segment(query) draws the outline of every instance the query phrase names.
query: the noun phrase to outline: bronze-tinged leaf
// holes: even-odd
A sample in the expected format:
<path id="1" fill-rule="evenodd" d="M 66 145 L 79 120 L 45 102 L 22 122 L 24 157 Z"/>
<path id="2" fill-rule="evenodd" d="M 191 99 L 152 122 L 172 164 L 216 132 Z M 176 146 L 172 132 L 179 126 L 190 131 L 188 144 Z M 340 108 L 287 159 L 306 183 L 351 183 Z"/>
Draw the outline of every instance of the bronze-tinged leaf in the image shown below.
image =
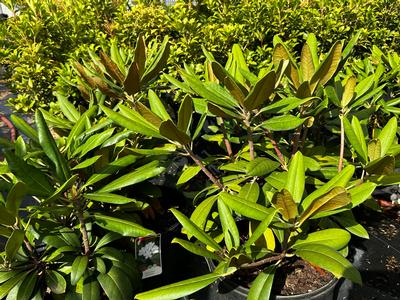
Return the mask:
<path id="1" fill-rule="evenodd" d="M 136 62 L 138 67 L 138 72 L 140 77 L 144 74 L 146 59 L 146 47 L 144 38 L 142 33 L 140 33 L 138 37 L 135 51 L 135 55 L 134 62 Z"/>
<path id="2" fill-rule="evenodd" d="M 208 62 L 204 63 L 206 64 L 207 78 L 208 81 L 213 82 L 217 82 L 217 83 L 219 82 L 217 77 L 215 75 L 212 69 L 211 62 L 206 61 Z"/>
<path id="3" fill-rule="evenodd" d="M 88 74 L 85 67 L 78 62 L 75 62 L 74 66 L 77 71 L 81 76 L 89 85 L 92 89 L 96 89 L 97 87 L 96 83 L 93 76 L 88 75 Z"/>
<path id="4" fill-rule="evenodd" d="M 344 88 L 341 104 L 342 107 L 345 107 L 350 103 L 354 96 L 354 94 L 356 83 L 356 77 L 353 76 L 348 79 Z"/>
<path id="5" fill-rule="evenodd" d="M 310 85 L 308 81 L 305 81 L 299 86 L 296 93 L 296 97 L 301 99 L 305 99 L 306 98 L 311 97 L 311 92 Z"/>
<path id="6" fill-rule="evenodd" d="M 303 81 L 310 81 L 315 71 L 315 68 L 313 62 L 312 54 L 310 48 L 307 43 L 303 46 L 301 54 L 301 69 L 303 77 Z"/>
<path id="7" fill-rule="evenodd" d="M 183 132 L 187 132 L 190 126 L 191 120 L 192 120 L 193 108 L 193 103 L 192 98 L 188 95 L 186 95 L 181 104 L 178 113 L 178 121 L 177 128 Z"/>
<path id="8" fill-rule="evenodd" d="M 263 104 L 267 100 L 268 100 L 272 93 L 274 92 L 276 79 L 276 75 L 275 71 L 271 71 L 263 76 L 254 86 L 250 91 L 250 92 L 244 101 L 244 105 L 248 110 L 252 110 L 257 108 Z"/>
<path id="9" fill-rule="evenodd" d="M 343 207 L 351 203 L 351 199 L 344 187 L 334 187 L 328 192 L 313 201 L 303 213 L 301 214 L 299 222 L 300 225 L 306 220 L 319 212 L 330 211 Z"/>
<path id="10" fill-rule="evenodd" d="M 156 127 L 159 128 L 162 122 L 162 119 L 160 118 L 144 105 L 142 103 L 138 102 L 134 105 L 135 108 L 145 119 Z"/>
<path id="11" fill-rule="evenodd" d="M 128 74 L 124 82 L 124 88 L 126 92 L 130 95 L 133 95 L 137 93 L 140 89 L 140 79 L 138 65 L 136 62 L 133 62 L 130 67 L 128 73 Z"/>
<path id="12" fill-rule="evenodd" d="M 389 175 L 394 173 L 395 165 L 395 158 L 392 156 L 384 156 L 384 157 L 376 159 L 365 166 L 365 171 L 369 173 L 367 174 L 382 175 Z"/>
<path id="13" fill-rule="evenodd" d="M 107 54 L 102 51 L 101 50 L 99 54 L 102 63 L 105 67 L 110 76 L 122 84 L 124 81 L 124 76 L 121 72 L 118 67 L 111 59 Z"/>
<path id="14" fill-rule="evenodd" d="M 92 77 L 93 81 L 94 82 L 96 86 L 102 93 L 111 97 L 118 97 L 119 95 L 113 90 L 109 87 L 107 83 L 103 81 L 100 77 Z"/>
<path id="15" fill-rule="evenodd" d="M 300 82 L 299 78 L 298 71 L 290 55 L 283 44 L 279 43 L 275 46 L 273 54 L 273 63 L 277 68 L 279 65 L 281 60 L 289 60 L 289 65 L 286 69 L 286 73 L 285 74 L 289 77 L 296 89 L 300 86 Z"/>
<path id="16" fill-rule="evenodd" d="M 295 221 L 295 220 L 298 216 L 298 212 L 297 205 L 294 201 L 289 191 L 285 189 L 284 189 L 280 192 L 278 192 L 274 194 L 272 201 L 273 206 L 278 209 L 282 216 L 284 220 L 291 222 Z"/>
<path id="17" fill-rule="evenodd" d="M 216 116 L 221 117 L 225 119 L 232 119 L 236 117 L 235 114 L 236 113 L 231 112 L 227 109 L 226 108 L 222 108 L 210 102 L 208 102 L 207 105 L 208 111 L 212 114 Z"/>
<path id="18" fill-rule="evenodd" d="M 170 140 L 178 142 L 183 145 L 187 145 L 191 142 L 191 138 L 185 133 L 179 130 L 171 120 L 167 120 L 163 122 L 162 122 L 159 130 L 161 135 Z"/>
<path id="19" fill-rule="evenodd" d="M 378 139 L 372 139 L 368 144 L 368 155 L 369 159 L 371 162 L 381 157 L 381 141 Z"/>

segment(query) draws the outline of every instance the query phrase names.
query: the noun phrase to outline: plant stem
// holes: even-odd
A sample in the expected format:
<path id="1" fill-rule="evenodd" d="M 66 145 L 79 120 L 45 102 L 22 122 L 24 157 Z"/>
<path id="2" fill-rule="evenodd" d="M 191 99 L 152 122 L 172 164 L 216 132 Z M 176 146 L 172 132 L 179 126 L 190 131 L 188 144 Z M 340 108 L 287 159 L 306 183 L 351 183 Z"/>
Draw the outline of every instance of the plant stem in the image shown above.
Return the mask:
<path id="1" fill-rule="evenodd" d="M 189 147 L 185 147 L 185 149 L 187 153 L 192 159 L 201 169 L 206 176 L 220 189 L 223 190 L 224 188 L 223 184 L 219 181 L 219 179 L 214 176 L 206 167 L 202 162 L 192 151 Z"/>
<path id="2" fill-rule="evenodd" d="M 244 123 L 246 127 L 247 131 L 248 138 L 248 142 L 250 154 L 250 160 L 254 160 L 255 156 L 254 151 L 254 143 L 252 133 L 253 133 L 251 128 L 250 121 L 250 114 L 251 113 L 247 112 L 246 117 L 244 120 Z"/>
<path id="3" fill-rule="evenodd" d="M 81 231 L 84 248 L 84 255 L 86 255 L 86 256 L 90 254 L 90 248 L 88 235 L 84 218 L 81 208 L 78 208 L 75 213 L 78 218 L 80 225 L 80 231 Z"/>
<path id="4" fill-rule="evenodd" d="M 340 136 L 340 151 L 339 155 L 338 172 L 339 172 L 342 170 L 343 166 L 344 146 L 345 139 L 344 126 L 343 119 L 343 115 L 341 115 L 340 118 L 340 127 L 341 125 L 340 131 L 341 129 Z"/>
<path id="5" fill-rule="evenodd" d="M 221 117 L 217 117 L 217 122 L 221 128 L 224 138 L 224 142 L 227 153 L 229 157 L 233 157 L 231 156 L 233 155 L 231 145 L 229 141 L 226 129 L 224 125 L 223 119 Z"/>
<path id="6" fill-rule="evenodd" d="M 293 148 L 292 149 L 292 155 L 293 155 L 297 152 L 299 144 L 300 138 L 302 127 L 303 126 L 301 126 L 297 128 L 293 136 L 292 141 Z"/>
<path id="7" fill-rule="evenodd" d="M 275 262 L 284 258 L 286 254 L 285 252 L 275 256 L 269 257 L 266 258 L 252 263 L 247 263 L 243 264 L 238 268 L 243 269 L 247 269 L 260 267 L 267 263 Z"/>
<path id="8" fill-rule="evenodd" d="M 14 126 L 4 115 L 0 114 L 0 121 L 2 121 L 10 130 L 10 139 L 13 143 L 15 141 L 16 137 L 16 131 Z"/>
<path id="9" fill-rule="evenodd" d="M 281 164 L 282 169 L 286 171 L 287 171 L 287 166 L 284 157 L 281 152 L 279 148 L 277 143 L 272 134 L 269 130 L 265 130 L 266 135 L 267 135 L 271 142 L 278 157 Z"/>

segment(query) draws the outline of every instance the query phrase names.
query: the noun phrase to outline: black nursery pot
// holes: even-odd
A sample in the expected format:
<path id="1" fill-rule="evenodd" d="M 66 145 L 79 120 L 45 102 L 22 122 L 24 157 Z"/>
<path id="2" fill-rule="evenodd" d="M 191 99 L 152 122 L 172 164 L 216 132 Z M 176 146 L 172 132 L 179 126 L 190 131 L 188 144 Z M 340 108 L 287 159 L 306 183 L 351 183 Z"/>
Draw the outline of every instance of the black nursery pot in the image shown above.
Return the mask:
<path id="1" fill-rule="evenodd" d="M 189 299 L 204 300 L 246 300 L 248 295 L 249 289 L 244 287 L 237 284 L 232 280 L 226 278 L 217 281 L 211 285 L 204 289 L 198 293 L 192 298 Z M 337 278 L 333 278 L 329 283 L 322 287 L 309 293 L 305 294 L 294 295 L 286 296 L 271 296 L 271 299 L 282 300 L 333 300 L 335 293 L 335 288 L 338 282 Z M 206 259 L 210 271 L 214 270 L 215 266 L 212 260 Z"/>

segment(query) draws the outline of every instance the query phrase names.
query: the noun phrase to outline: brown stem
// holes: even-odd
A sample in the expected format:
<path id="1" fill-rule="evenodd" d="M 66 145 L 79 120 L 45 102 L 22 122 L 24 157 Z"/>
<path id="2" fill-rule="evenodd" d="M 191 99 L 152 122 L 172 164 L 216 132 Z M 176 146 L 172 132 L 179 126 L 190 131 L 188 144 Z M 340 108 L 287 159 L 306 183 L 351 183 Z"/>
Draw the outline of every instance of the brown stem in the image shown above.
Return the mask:
<path id="1" fill-rule="evenodd" d="M 203 172 L 216 186 L 222 190 L 224 189 L 224 187 L 222 183 L 211 173 L 201 161 L 192 151 L 189 147 L 186 147 L 185 149 L 188 154 L 196 164 L 200 167 Z"/>
<path id="2" fill-rule="evenodd" d="M 233 155 L 231 145 L 229 141 L 226 129 L 224 125 L 223 119 L 221 117 L 217 117 L 217 122 L 221 128 L 224 138 L 224 142 L 225 146 L 228 156 L 232 157 Z"/>
<path id="3" fill-rule="evenodd" d="M 84 255 L 89 255 L 90 253 L 90 248 L 88 235 L 84 218 L 83 214 L 81 210 L 82 209 L 77 209 L 75 213 L 79 220 L 80 226 L 80 231 L 81 231 L 84 248 Z"/>
<path id="4" fill-rule="evenodd" d="M 275 256 L 269 257 L 266 258 L 252 263 L 245 263 L 243 264 L 238 268 L 243 269 L 247 269 L 260 267 L 267 263 L 275 262 L 284 258 L 286 254 L 285 252 Z"/>
<path id="5" fill-rule="evenodd" d="M 284 157 L 279 148 L 277 143 L 272 134 L 269 130 L 265 130 L 266 135 L 267 135 L 271 142 L 278 157 L 280 161 L 282 169 L 286 171 L 287 171 L 287 166 Z"/>
<path id="6" fill-rule="evenodd" d="M 339 155 L 338 172 L 339 172 L 342 170 L 343 166 L 344 148 L 345 136 L 344 129 L 343 116 L 344 115 L 340 116 L 340 124 L 341 128 L 340 137 L 340 151 Z"/>
<path id="7" fill-rule="evenodd" d="M 24 243 L 29 252 L 33 255 L 35 255 L 35 252 L 33 248 L 25 236 L 24 241 Z"/>
<path id="8" fill-rule="evenodd" d="M 245 126 L 246 126 L 248 138 L 248 142 L 250 154 L 250 160 L 254 160 L 255 156 L 254 151 L 254 143 L 253 139 L 251 126 L 250 123 L 250 113 L 247 113 L 246 118 L 244 121 Z"/>
<path id="9" fill-rule="evenodd" d="M 305 143 L 306 138 L 308 133 L 309 127 L 305 127 L 304 130 L 301 141 L 301 150 L 303 150 Z"/>
<path id="10" fill-rule="evenodd" d="M 14 126 L 4 115 L 0 114 L 0 119 L 10 130 L 10 138 L 12 142 L 14 142 L 16 138 L 16 131 Z"/>
<path id="11" fill-rule="evenodd" d="M 292 144 L 293 146 L 292 151 L 292 155 L 293 155 L 297 152 L 299 144 L 300 138 L 302 127 L 303 126 L 301 126 L 297 128 L 292 139 Z"/>

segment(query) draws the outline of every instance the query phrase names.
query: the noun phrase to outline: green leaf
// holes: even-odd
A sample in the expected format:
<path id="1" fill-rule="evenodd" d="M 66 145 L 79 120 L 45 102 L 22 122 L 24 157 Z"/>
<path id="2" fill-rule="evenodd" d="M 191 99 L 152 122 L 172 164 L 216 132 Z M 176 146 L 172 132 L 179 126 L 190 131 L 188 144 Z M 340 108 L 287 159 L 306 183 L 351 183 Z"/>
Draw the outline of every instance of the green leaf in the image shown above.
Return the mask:
<path id="1" fill-rule="evenodd" d="M 37 144 L 39 144 L 39 141 L 38 134 L 25 120 L 20 117 L 15 115 L 11 115 L 10 118 L 10 119 L 17 129 L 23 133 L 25 135 L 31 140 Z"/>
<path id="2" fill-rule="evenodd" d="M 55 260 L 61 257 L 62 256 L 64 252 L 76 252 L 77 250 L 77 248 L 73 246 L 69 246 L 63 246 L 59 248 L 58 247 L 55 251 L 51 252 L 51 254 L 46 257 L 45 257 L 44 261 L 50 262 Z"/>
<path id="3" fill-rule="evenodd" d="M 38 131 L 39 142 L 42 148 L 45 153 L 54 164 L 56 168 L 56 174 L 60 181 L 64 182 L 71 177 L 67 162 L 65 158 L 61 154 L 54 140 L 44 119 L 41 110 L 37 110 L 35 114 L 35 118 Z"/>
<path id="4" fill-rule="evenodd" d="M 213 249 L 218 251 L 222 251 L 222 249 L 214 239 L 213 239 L 183 214 L 175 209 L 171 208 L 170 210 L 174 215 L 183 227 L 188 233 L 193 235 L 195 237 L 200 241 L 208 246 L 212 247 Z"/>
<path id="5" fill-rule="evenodd" d="M 17 294 L 16 299 L 21 300 L 27 300 L 31 299 L 32 293 L 33 292 L 38 278 L 38 273 L 34 272 L 26 276 L 22 282 L 21 285 L 22 288 L 19 288 Z"/>
<path id="6" fill-rule="evenodd" d="M 293 199 L 298 204 L 302 199 L 303 194 L 305 185 L 305 169 L 304 164 L 303 157 L 302 153 L 298 151 L 292 158 L 289 164 L 288 176 L 285 187 L 290 193 L 292 195 Z"/>
<path id="7" fill-rule="evenodd" d="M 64 119 L 57 117 L 50 113 L 44 110 L 40 109 L 39 109 L 41 112 L 47 124 L 51 127 L 55 127 L 61 129 L 65 129 L 69 130 L 73 127 L 73 123 L 65 119 Z"/>
<path id="8" fill-rule="evenodd" d="M 165 168 L 160 166 L 158 161 L 153 161 L 138 168 L 134 171 L 120 177 L 111 182 L 103 187 L 96 192 L 104 192 L 102 193 L 110 192 L 121 189 L 125 187 L 139 183 L 156 176 L 162 173 Z"/>
<path id="9" fill-rule="evenodd" d="M 308 118 L 299 118 L 295 116 L 291 115 L 283 115 L 281 116 L 275 116 L 262 123 L 261 126 L 262 127 L 271 131 L 285 131 L 294 129 L 298 127 L 304 123 L 307 119 Z"/>
<path id="10" fill-rule="evenodd" d="M 18 215 L 18 211 L 24 196 L 26 195 L 27 191 L 26 185 L 25 184 L 21 182 L 16 182 L 13 186 L 7 195 L 5 207 L 10 214 L 15 217 L 19 216 Z M 9 222 L 7 222 L 9 225 L 13 225 L 15 222 L 15 218 L 13 218 L 13 223 L 9 224 Z M 4 217 L 9 221 L 12 219 L 8 217 L 8 216 Z"/>
<path id="11" fill-rule="evenodd" d="M 185 280 L 158 288 L 138 294 L 134 297 L 139 300 L 153 300 L 155 299 L 160 300 L 164 300 L 177 299 L 193 293 L 211 284 L 219 278 L 227 275 L 225 274 L 218 274 L 213 273 L 204 275 Z"/>
<path id="12" fill-rule="evenodd" d="M 46 283 L 47 285 L 54 294 L 61 294 L 65 293 L 67 284 L 65 279 L 59 272 L 52 270 L 47 270 L 46 273 Z"/>
<path id="13" fill-rule="evenodd" d="M 94 156 L 85 160 L 77 165 L 70 170 L 73 170 L 84 169 L 92 165 L 97 162 L 98 159 L 102 157 L 102 155 L 98 155 Z"/>
<path id="14" fill-rule="evenodd" d="M 250 91 L 248 95 L 244 101 L 244 105 L 248 110 L 252 110 L 257 108 L 263 104 L 264 102 L 268 100 L 270 96 L 274 91 L 276 79 L 276 75 L 275 71 L 271 71 L 262 77 L 254 86 Z"/>
<path id="15" fill-rule="evenodd" d="M 384 156 L 384 157 L 374 160 L 367 164 L 364 168 L 368 173 L 368 174 L 385 175 L 389 175 L 394 173 L 395 167 L 395 158 L 392 156 Z"/>
<path id="16" fill-rule="evenodd" d="M 335 277 L 339 278 L 343 277 L 352 281 L 359 284 L 362 284 L 361 276 L 357 269 L 347 260 L 339 253 L 333 249 L 324 245 L 314 244 L 306 244 L 296 249 L 295 254 L 303 259 L 324 269 L 332 273 Z"/>
<path id="17" fill-rule="evenodd" d="M 96 193 L 88 193 L 84 194 L 84 197 L 91 200 L 103 203 L 116 204 L 114 205 L 132 204 L 136 204 L 139 209 L 143 209 L 149 206 L 148 205 L 148 204 L 134 199 L 122 196 L 117 194 L 107 193 L 98 193 L 94 192 Z"/>
<path id="18" fill-rule="evenodd" d="M 167 62 L 169 56 L 170 50 L 170 45 L 168 40 L 169 40 L 168 36 L 165 36 L 160 48 L 155 57 L 146 69 L 144 73 L 141 78 L 141 81 L 143 85 L 147 84 L 158 75 L 160 71 L 164 68 Z"/>
<path id="19" fill-rule="evenodd" d="M 297 108 L 306 103 L 316 99 L 315 97 L 309 97 L 301 99 L 300 99 L 296 97 L 288 97 L 274 102 L 260 109 L 260 112 L 271 113 L 284 113 L 288 112 L 293 109 Z"/>
<path id="20" fill-rule="evenodd" d="M 119 170 L 130 165 L 136 161 L 137 157 L 133 155 L 128 155 L 111 162 L 97 173 L 92 175 L 86 182 L 86 183 L 83 187 L 83 188 L 94 184 L 113 174 Z"/>
<path id="21" fill-rule="evenodd" d="M 218 261 L 222 261 L 221 257 L 210 251 L 209 251 L 204 247 L 178 238 L 174 238 L 171 243 L 177 243 L 190 252 L 200 256 L 209 258 Z"/>
<path id="22" fill-rule="evenodd" d="M 344 128 L 346 136 L 349 141 L 351 145 L 358 154 L 363 163 L 367 162 L 368 153 L 367 151 L 367 147 L 361 126 L 356 116 L 353 116 L 352 123 L 351 125 L 349 121 L 348 121 L 346 117 L 343 117 Z"/>
<path id="23" fill-rule="evenodd" d="M 25 272 L 21 272 L 17 274 L 16 275 L 5 282 L 1 284 L 0 289 L 0 299 L 4 299 L 8 294 L 11 290 L 15 286 L 20 282 L 24 280 L 24 279 L 29 273 L 29 271 Z"/>
<path id="24" fill-rule="evenodd" d="M 354 96 L 355 89 L 356 83 L 356 77 L 353 76 L 348 79 L 344 88 L 343 94 L 341 102 L 341 107 L 344 108 L 350 103 Z"/>
<path id="25" fill-rule="evenodd" d="M 355 88 L 355 91 L 357 99 L 358 99 L 366 94 L 370 89 L 373 85 L 374 81 L 374 74 L 373 74 L 369 76 L 360 81 Z"/>
<path id="26" fill-rule="evenodd" d="M 72 186 L 76 181 L 79 177 L 78 175 L 73 175 L 72 177 L 65 182 L 50 196 L 46 199 L 42 201 L 42 204 L 47 204 L 57 199 L 59 195 Z"/>
<path id="27" fill-rule="evenodd" d="M 351 179 L 355 171 L 355 167 L 352 165 L 348 165 L 339 173 L 335 176 L 328 182 L 310 194 L 303 200 L 301 204 L 303 211 L 316 199 L 326 193 L 334 187 L 337 186 L 345 187 L 347 184 Z"/>
<path id="28" fill-rule="evenodd" d="M 246 248 L 248 248 L 254 244 L 265 232 L 269 227 L 270 224 L 274 218 L 277 211 L 275 210 L 274 210 L 264 219 L 262 220 L 249 238 L 245 243 L 243 247 Z"/>
<path id="29" fill-rule="evenodd" d="M 380 133 L 378 137 L 381 143 L 381 155 L 382 157 L 386 154 L 393 143 L 395 139 L 397 130 L 397 119 L 394 115 L 387 123 Z"/>
<path id="30" fill-rule="evenodd" d="M 85 272 L 87 268 L 88 264 L 88 256 L 80 256 L 76 257 L 72 265 L 71 272 L 71 285 L 76 285 L 77 283 L 81 278 Z"/>
<path id="31" fill-rule="evenodd" d="M 85 113 L 83 113 L 79 119 L 72 128 L 67 138 L 66 144 L 65 148 L 69 149 L 71 145 L 85 129 L 85 125 L 88 121 L 90 123 L 89 119 L 93 114 L 97 112 L 98 108 L 96 105 L 94 105 L 88 109 Z"/>
<path id="32" fill-rule="evenodd" d="M 225 238 L 224 239 L 226 245 L 229 252 L 232 248 L 238 249 L 237 248 L 239 247 L 240 243 L 240 235 L 231 211 L 222 200 L 218 200 L 217 205 L 218 203 L 218 212 Z"/>
<path id="33" fill-rule="evenodd" d="M 16 222 L 16 216 L 13 216 L 5 207 L 1 205 L 0 208 L 0 217 L 2 221 L 2 225 L 4 225 L 13 226 Z"/>
<path id="34" fill-rule="evenodd" d="M 63 94 L 59 92 L 55 91 L 54 94 L 57 98 L 59 106 L 62 112 L 68 120 L 74 123 L 78 121 L 81 116 L 79 112 L 72 103 L 68 101 L 67 97 Z"/>
<path id="35" fill-rule="evenodd" d="M 351 236 L 346 230 L 335 228 L 326 229 L 310 233 L 303 239 L 298 239 L 293 245 L 293 250 L 306 244 L 321 244 L 332 248 L 335 250 L 339 250 L 347 246 L 350 240 Z"/>
<path id="36" fill-rule="evenodd" d="M 121 234 L 122 236 L 137 237 L 145 236 L 155 234 L 152 230 L 147 229 L 140 225 L 123 219 L 100 214 L 96 213 L 92 216 L 95 223 L 101 227 L 114 232 Z"/>
<path id="37" fill-rule="evenodd" d="M 253 300 L 270 299 L 271 291 L 275 273 L 276 267 L 277 266 L 269 266 L 259 273 L 256 278 L 251 285 L 247 298 L 247 300 Z"/>
<path id="38" fill-rule="evenodd" d="M 183 100 L 178 111 L 178 121 L 177 128 L 181 131 L 187 133 L 189 130 L 192 119 L 193 109 L 193 102 L 190 96 L 187 95 Z"/>
<path id="39" fill-rule="evenodd" d="M 118 285 L 117 284 L 111 277 L 109 274 L 98 274 L 97 279 L 108 298 L 108 299 L 119 300 L 123 300 L 127 299 L 125 296 L 124 289 L 120 290 Z"/>
<path id="40" fill-rule="evenodd" d="M 187 182 L 194 177 L 199 173 L 201 169 L 199 166 L 195 165 L 196 166 L 188 166 L 182 173 L 178 179 L 177 183 L 176 184 L 177 186 L 181 186 L 183 184 Z"/>
<path id="41" fill-rule="evenodd" d="M 352 202 L 344 187 L 335 187 L 329 191 L 329 192 L 314 200 L 301 215 L 299 222 L 301 224 L 307 219 L 320 212 L 331 211 L 345 206 Z"/>
<path id="42" fill-rule="evenodd" d="M 372 139 L 368 144 L 368 157 L 370 161 L 373 161 L 379 159 L 381 156 L 381 143 L 379 139 Z"/>
<path id="43" fill-rule="evenodd" d="M 284 220 L 291 222 L 293 222 L 298 216 L 298 212 L 297 205 L 294 201 L 290 193 L 290 192 L 285 189 L 284 189 L 280 192 L 276 192 L 273 197 L 272 202 L 272 203 L 276 209 L 280 212 Z"/>
<path id="44" fill-rule="evenodd" d="M 100 239 L 95 248 L 95 251 L 104 246 L 112 242 L 113 241 L 121 238 L 121 235 L 117 233 L 113 232 L 109 232 L 106 234 Z"/>
<path id="45" fill-rule="evenodd" d="M 303 81 L 310 81 L 315 71 L 312 52 L 307 42 L 306 44 L 304 44 L 301 52 L 301 56 L 300 65 L 302 73 Z"/>
<path id="46" fill-rule="evenodd" d="M 259 186 L 257 182 L 251 182 L 253 183 L 248 183 L 241 187 L 240 191 L 238 195 L 241 198 L 251 202 L 255 202 L 256 203 L 259 197 L 260 191 L 260 190 Z"/>
<path id="47" fill-rule="evenodd" d="M 194 210 L 190 218 L 191 221 L 201 229 L 204 230 L 208 216 L 214 204 L 218 197 L 217 195 L 214 195 L 207 198 L 200 203 Z M 191 236 L 189 233 L 188 235 L 189 239 Z"/>
<path id="48" fill-rule="evenodd" d="M 166 120 L 170 119 L 170 117 L 164 106 L 162 102 L 155 92 L 154 91 L 150 89 L 148 93 L 148 97 L 151 110 L 163 120 L 165 121 Z"/>
<path id="49" fill-rule="evenodd" d="M 99 300 L 101 299 L 100 294 L 100 286 L 95 276 L 88 276 L 84 279 L 83 283 L 82 300 Z"/>
<path id="50" fill-rule="evenodd" d="M 359 205 L 369 198 L 372 194 L 377 186 L 375 183 L 369 182 L 365 182 L 352 188 L 348 191 L 351 197 L 352 208 L 353 207 L 355 207 Z"/>
<path id="51" fill-rule="evenodd" d="M 15 229 L 12 233 L 5 246 L 5 250 L 7 259 L 9 261 L 13 260 L 18 251 L 21 246 L 25 236 L 25 234 L 24 230 L 19 229 Z"/>
<path id="52" fill-rule="evenodd" d="M 51 195 L 54 191 L 53 186 L 48 182 L 47 176 L 38 169 L 28 164 L 23 160 L 10 152 L 6 151 L 5 154 L 7 160 L 8 166 L 10 170 L 17 178 L 25 183 L 29 189 L 29 192 L 34 195 L 43 196 L 47 196 Z"/>
<path id="53" fill-rule="evenodd" d="M 78 153 L 80 158 L 81 158 L 86 154 L 97 147 L 104 143 L 106 140 L 110 138 L 113 133 L 115 129 L 116 128 L 110 128 L 101 133 L 96 134 L 88 138 L 85 142 L 85 143 L 80 146 L 74 151 L 73 156 L 78 155 Z"/>
<path id="54" fill-rule="evenodd" d="M 191 138 L 184 132 L 178 129 L 175 125 L 171 120 L 166 120 L 161 123 L 159 130 L 161 135 L 166 138 L 172 141 L 178 142 L 183 145 L 189 144 L 191 142 Z"/>
<path id="55" fill-rule="evenodd" d="M 333 219 L 336 221 L 347 230 L 351 233 L 362 238 L 368 239 L 369 235 L 365 228 L 356 221 L 351 211 L 345 211 L 347 212 L 343 212 L 340 214 L 333 216 Z"/>
<path id="56" fill-rule="evenodd" d="M 247 163 L 246 170 L 248 176 L 264 176 L 270 173 L 276 169 L 280 166 L 280 163 L 274 161 L 267 158 L 259 157 Z"/>
<path id="57" fill-rule="evenodd" d="M 274 210 L 253 202 L 245 200 L 236 195 L 233 195 L 226 192 L 219 193 L 219 198 L 223 201 L 232 209 L 243 216 L 253 219 L 261 221 L 268 217 Z"/>

